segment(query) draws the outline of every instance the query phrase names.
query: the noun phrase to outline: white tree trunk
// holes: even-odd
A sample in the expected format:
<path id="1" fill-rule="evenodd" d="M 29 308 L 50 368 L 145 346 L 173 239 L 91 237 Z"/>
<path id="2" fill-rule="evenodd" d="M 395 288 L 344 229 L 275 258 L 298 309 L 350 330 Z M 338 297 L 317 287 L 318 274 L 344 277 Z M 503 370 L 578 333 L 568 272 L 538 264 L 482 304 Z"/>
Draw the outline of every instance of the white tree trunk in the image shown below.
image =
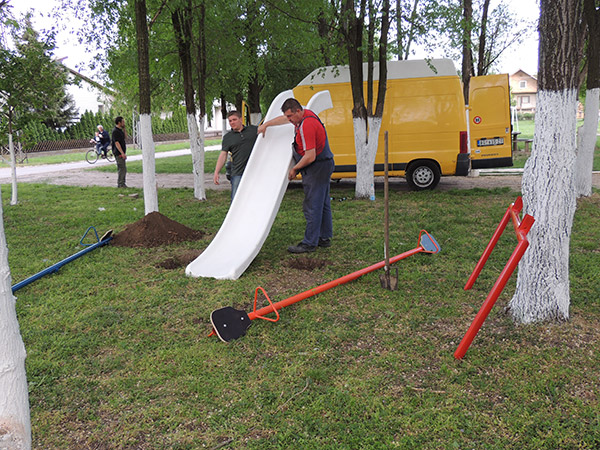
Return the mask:
<path id="1" fill-rule="evenodd" d="M 5 238 L 1 202 L 0 205 L 0 449 L 13 450 L 27 450 L 31 448 L 31 430 L 28 397 L 28 389 L 25 368 L 26 351 L 21 337 L 15 308 L 16 300 L 12 292 L 10 271 L 8 261 L 8 251 Z"/>
<path id="2" fill-rule="evenodd" d="M 586 91 L 585 117 L 584 124 L 578 129 L 577 150 L 577 156 L 575 174 L 577 197 L 592 195 L 592 172 L 593 160 L 597 136 L 597 132 L 599 117 L 600 89 L 596 88 Z"/>
<path id="3" fill-rule="evenodd" d="M 354 124 L 355 144 L 356 150 L 357 168 L 356 185 L 355 194 L 356 198 L 374 198 L 375 194 L 374 187 L 374 165 L 378 144 L 379 132 L 381 128 L 382 120 L 380 117 L 370 117 L 367 119 L 368 129 L 368 135 L 364 119 L 356 118 L 353 120 Z"/>
<path id="4" fill-rule="evenodd" d="M 258 125 L 262 119 L 262 114 L 260 113 L 251 113 L 250 116 L 251 125 Z"/>
<path id="5" fill-rule="evenodd" d="M 11 161 L 11 169 L 12 191 L 11 200 L 10 205 L 16 205 L 18 202 L 17 178 L 16 169 L 16 158 L 14 144 L 13 140 L 12 133 L 9 133 L 8 137 L 9 141 L 9 150 Z"/>
<path id="6" fill-rule="evenodd" d="M 146 215 L 159 210 L 158 203 L 155 163 L 155 148 L 152 131 L 151 114 L 140 114 L 140 134 L 142 147 L 143 179 L 143 187 L 145 211 Z"/>
<path id="7" fill-rule="evenodd" d="M 536 222 L 527 236 L 530 244 L 519 266 L 516 291 L 508 306 L 516 323 L 529 323 L 556 320 L 568 320 L 570 300 L 569 283 L 569 246 L 574 213 L 576 208 L 575 181 L 574 175 L 576 140 L 576 108 L 577 94 L 575 90 L 559 91 L 539 91 L 537 101 L 536 122 L 533 151 L 525 166 L 522 184 L 524 212 L 533 216 Z"/>
<path id="8" fill-rule="evenodd" d="M 201 201 L 206 200 L 206 194 L 204 184 L 204 117 L 200 117 L 198 122 L 193 114 L 187 114 L 188 131 L 189 133 L 192 158 L 194 181 L 194 197 Z"/>
<path id="9" fill-rule="evenodd" d="M 223 118 L 222 120 L 222 124 L 221 135 L 223 136 L 226 134 L 227 130 L 228 122 L 227 118 Z"/>

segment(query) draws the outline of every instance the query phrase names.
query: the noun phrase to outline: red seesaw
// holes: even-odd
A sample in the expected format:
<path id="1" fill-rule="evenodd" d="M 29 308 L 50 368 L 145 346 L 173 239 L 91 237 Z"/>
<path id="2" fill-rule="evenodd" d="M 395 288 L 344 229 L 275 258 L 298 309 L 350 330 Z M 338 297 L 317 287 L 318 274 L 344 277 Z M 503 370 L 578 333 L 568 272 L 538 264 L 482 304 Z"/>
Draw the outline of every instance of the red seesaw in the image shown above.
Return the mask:
<path id="1" fill-rule="evenodd" d="M 253 311 L 249 314 L 244 311 L 237 310 L 232 307 L 225 307 L 211 312 L 211 322 L 214 328 L 209 336 L 216 335 L 225 343 L 245 335 L 253 319 L 261 319 L 273 322 L 279 320 L 278 310 L 337 286 L 341 285 L 358 278 L 363 275 L 384 267 L 385 260 L 360 270 L 288 298 L 279 302 L 273 303 L 262 287 L 256 287 Z M 389 262 L 394 263 L 407 257 L 420 253 L 434 254 L 440 252 L 440 247 L 435 239 L 424 230 L 420 231 L 419 238 L 419 244 L 416 248 L 391 258 Z M 263 293 L 270 304 L 258 310 L 256 310 L 259 289 Z M 265 317 L 271 313 L 275 313 L 275 318 Z"/>
<path id="2" fill-rule="evenodd" d="M 462 359 L 505 286 L 529 245 L 526 235 L 530 230 L 535 220 L 532 216 L 528 215 L 524 216 L 521 222 L 518 215 L 521 211 L 523 206 L 522 198 L 518 197 L 514 203 L 510 205 L 502 219 L 480 259 L 468 280 L 463 290 L 471 289 L 503 232 L 510 220 L 512 220 L 518 242 L 516 247 L 480 309 L 459 345 L 454 354 L 455 359 Z"/>

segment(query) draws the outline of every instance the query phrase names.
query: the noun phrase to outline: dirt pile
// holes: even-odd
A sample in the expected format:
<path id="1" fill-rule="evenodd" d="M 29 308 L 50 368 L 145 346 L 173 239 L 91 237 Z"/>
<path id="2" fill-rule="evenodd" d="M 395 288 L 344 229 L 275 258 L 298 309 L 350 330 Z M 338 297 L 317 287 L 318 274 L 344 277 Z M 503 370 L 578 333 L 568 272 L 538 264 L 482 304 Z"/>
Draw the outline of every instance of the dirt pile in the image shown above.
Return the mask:
<path id="1" fill-rule="evenodd" d="M 201 231 L 196 231 L 170 219 L 158 212 L 152 212 L 136 222 L 129 225 L 121 232 L 114 235 L 111 245 L 126 247 L 139 247 L 148 248 L 161 246 L 186 241 L 190 241 L 202 239 L 205 234 Z"/>

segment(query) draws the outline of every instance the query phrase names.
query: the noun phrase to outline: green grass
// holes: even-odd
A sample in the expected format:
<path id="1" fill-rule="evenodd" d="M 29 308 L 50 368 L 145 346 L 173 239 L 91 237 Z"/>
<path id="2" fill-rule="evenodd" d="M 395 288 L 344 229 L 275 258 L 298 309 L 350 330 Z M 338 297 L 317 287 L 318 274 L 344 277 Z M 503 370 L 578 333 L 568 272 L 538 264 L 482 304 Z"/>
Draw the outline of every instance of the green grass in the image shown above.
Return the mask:
<path id="1" fill-rule="evenodd" d="M 530 153 L 524 152 L 524 143 L 519 141 L 518 145 L 519 151 L 513 154 L 513 167 L 519 168 L 523 168 L 526 162 L 529 157 Z M 521 133 L 518 138 L 524 138 L 533 139 L 534 135 L 534 122 L 530 120 L 525 121 L 519 121 L 519 130 Z M 593 166 L 593 171 L 600 171 L 600 124 L 599 122 L 598 133 L 598 137 L 596 143 L 596 147 L 594 155 Z M 578 127 L 582 125 L 584 121 L 579 120 L 577 125 Z"/>
<path id="2" fill-rule="evenodd" d="M 400 290 L 393 292 L 381 289 L 376 272 L 281 310 L 279 323 L 256 320 L 244 338 L 227 344 L 208 336 L 210 311 L 225 306 L 251 311 L 254 289 L 261 285 L 275 302 L 382 260 L 382 192 L 375 201 L 333 200 L 335 237 L 331 249 L 319 249 L 309 257 L 326 264 L 319 271 L 298 270 L 289 265 L 299 257 L 288 254 L 285 247 L 300 240 L 303 232 L 302 189 L 289 188 L 263 249 L 239 281 L 187 278 L 182 267 L 172 271 L 158 267 L 166 259 L 206 247 L 219 228 L 229 206 L 229 192 L 208 191 L 206 202 L 195 201 L 191 189 L 158 190 L 162 215 L 208 234 L 204 240 L 150 249 L 105 246 L 16 292 L 17 311 L 26 348 L 34 449 L 393 449 L 445 449 L 449 448 L 522 449 L 597 448 L 600 444 L 600 286 L 598 282 L 600 227 L 600 193 L 578 202 L 571 242 L 571 320 L 563 324 L 515 326 L 504 310 L 515 287 L 514 275 L 461 363 L 452 358 L 457 346 L 516 244 L 514 233 L 505 232 L 473 289 L 465 292 L 463 286 L 506 209 L 518 194 L 507 189 L 391 193 L 391 254 L 414 249 L 420 228 L 433 233 L 443 249 L 439 255 L 415 255 L 398 263 Z M 20 184 L 20 205 L 9 206 L 10 188 L 3 190 L 4 220 L 13 282 L 19 281 L 78 251 L 80 237 L 89 226 L 120 231 L 143 216 L 143 198 L 121 197 L 115 188 L 85 188 Z M 334 186 L 333 198 L 353 198 L 352 189 Z"/>
<path id="3" fill-rule="evenodd" d="M 166 158 L 157 158 L 155 161 L 155 172 L 158 174 L 164 174 L 191 173 L 192 169 L 192 154 Z M 210 174 L 214 172 L 215 167 L 220 151 L 209 151 L 205 153 L 205 159 L 204 172 Z M 127 171 L 131 173 L 142 173 L 142 161 L 132 161 L 127 163 Z M 99 166 L 93 170 L 105 172 L 117 172 L 116 164 L 111 165 Z"/>
<path id="4" fill-rule="evenodd" d="M 91 146 L 90 147 L 70 152 L 54 152 L 50 155 L 42 153 L 29 153 L 27 161 L 17 166 L 26 166 L 46 164 L 55 164 L 80 161 L 85 161 L 85 155 Z M 179 143 L 155 144 L 155 152 L 162 152 L 189 148 L 189 142 L 177 142 Z M 217 145 L 221 143 L 221 139 L 205 140 L 205 146 Z M 127 152 L 128 156 L 141 154 L 141 150 L 128 147 Z M 4 160 L 0 160 L 0 167 L 10 167 L 10 158 L 6 155 Z"/>

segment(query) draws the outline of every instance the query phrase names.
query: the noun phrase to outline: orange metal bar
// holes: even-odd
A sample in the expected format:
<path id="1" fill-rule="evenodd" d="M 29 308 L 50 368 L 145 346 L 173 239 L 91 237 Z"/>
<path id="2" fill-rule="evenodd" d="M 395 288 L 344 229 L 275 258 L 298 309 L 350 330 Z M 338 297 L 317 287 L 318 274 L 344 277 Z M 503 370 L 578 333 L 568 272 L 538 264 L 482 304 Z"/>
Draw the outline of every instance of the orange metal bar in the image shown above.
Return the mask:
<path id="1" fill-rule="evenodd" d="M 261 319 L 276 322 L 279 318 L 278 310 L 332 288 L 346 283 L 368 273 L 384 267 L 386 262 L 385 260 L 337 279 L 288 298 L 279 302 L 273 303 L 265 291 L 262 287 L 257 287 L 255 291 L 254 306 L 253 311 L 247 315 L 250 320 Z M 389 263 L 392 264 L 400 260 L 418 253 L 438 253 L 440 248 L 435 239 L 428 233 L 422 229 L 419 235 L 419 246 L 416 248 L 398 255 L 390 259 Z M 258 310 L 256 310 L 258 291 L 261 290 L 270 304 Z M 265 316 L 273 312 L 277 315 L 275 319 Z M 217 334 L 214 327 L 209 336 L 209 337 Z"/>
<path id="2" fill-rule="evenodd" d="M 455 359 L 462 359 L 485 320 L 489 314 L 496 301 L 529 245 L 529 243 L 526 236 L 535 221 L 533 217 L 529 215 L 525 215 L 522 222 L 519 221 L 518 214 L 522 206 L 522 202 L 519 197 L 516 203 L 510 206 L 500 224 L 504 223 L 503 230 L 506 225 L 508 218 L 512 219 L 518 243 L 504 268 L 463 338 L 454 354 Z M 466 285 L 470 288 L 479 274 L 500 235 L 497 236 L 497 232 L 501 228 L 499 225 L 486 250 L 491 247 L 485 258 L 482 256 L 478 265 L 469 279 L 470 282 L 472 277 L 472 283 Z M 480 270 L 474 278 L 473 275 L 478 268 Z M 516 208 L 512 207 L 518 203 L 520 203 L 520 207 Z M 479 267 L 482 261 L 484 263 Z M 496 241 L 491 245 L 494 240 Z"/>
<path id="3" fill-rule="evenodd" d="M 385 261 L 381 261 L 366 268 L 362 269 L 329 282 L 301 293 L 267 306 L 248 314 L 248 317 L 252 320 L 259 318 L 266 319 L 265 315 L 283 308 L 337 286 L 344 284 L 370 272 L 383 268 L 385 265 Z M 419 247 L 396 256 L 390 259 L 390 265 L 402 259 L 424 251 L 423 247 Z"/>

